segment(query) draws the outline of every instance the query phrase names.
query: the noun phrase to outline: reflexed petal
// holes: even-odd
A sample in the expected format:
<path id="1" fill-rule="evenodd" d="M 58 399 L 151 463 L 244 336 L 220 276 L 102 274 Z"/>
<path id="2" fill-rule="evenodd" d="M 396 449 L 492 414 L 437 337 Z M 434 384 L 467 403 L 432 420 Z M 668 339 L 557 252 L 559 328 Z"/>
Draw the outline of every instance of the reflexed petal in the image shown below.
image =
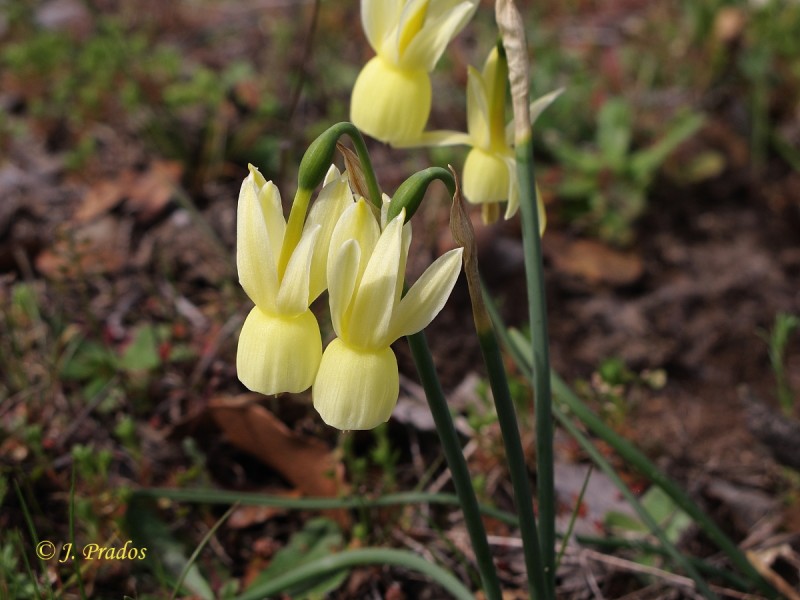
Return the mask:
<path id="1" fill-rule="evenodd" d="M 489 149 L 490 143 L 488 91 L 481 75 L 474 67 L 468 65 L 467 106 L 467 127 L 471 140 L 471 144 L 482 149 Z"/>
<path id="2" fill-rule="evenodd" d="M 393 146 L 399 148 L 428 146 L 429 147 L 439 147 L 459 145 L 472 145 L 471 137 L 466 133 L 450 130 L 437 130 L 435 131 L 424 131 L 418 138 L 392 142 Z"/>
<path id="3" fill-rule="evenodd" d="M 361 14 L 362 26 L 369 42 L 371 46 L 376 52 L 380 49 L 382 44 L 398 21 L 401 13 L 404 0 L 361 0 Z"/>
<path id="4" fill-rule="evenodd" d="M 408 68 L 420 68 L 430 72 L 434 69 L 436 64 L 443 53 L 448 43 L 460 32 L 470 19 L 477 8 L 477 1 L 471 0 L 457 5 L 447 12 L 438 16 L 430 15 L 422 29 L 407 46 L 404 53 L 400 57 L 399 65 Z"/>
<path id="5" fill-rule="evenodd" d="M 270 212 L 269 208 L 270 200 L 277 196 L 277 189 L 271 184 L 266 184 L 267 193 L 259 193 L 255 176 L 252 172 L 243 182 L 239 196 L 237 211 L 237 268 L 241 285 L 254 303 L 264 309 L 274 310 L 278 286 L 278 280 L 275 257 L 267 223 Z M 275 194 L 268 193 L 274 188 Z"/>
<path id="6" fill-rule="evenodd" d="M 398 27 L 396 33 L 397 37 L 395 42 L 399 56 L 402 56 L 405 50 L 413 39 L 421 30 L 425 22 L 430 0 L 408 0 L 405 4 L 399 20 Z"/>
<path id="7" fill-rule="evenodd" d="M 513 217 L 519 208 L 520 194 L 519 184 L 516 171 L 516 162 L 514 157 L 505 157 L 505 161 L 509 172 L 509 183 L 508 202 L 504 218 L 507 220 Z M 539 223 L 539 231 L 541 237 L 546 229 L 546 213 L 541 194 L 537 184 L 536 189 L 537 207 Z"/>
<path id="8" fill-rule="evenodd" d="M 284 238 L 286 226 L 286 222 L 283 213 L 280 192 L 273 182 L 269 181 L 264 184 L 260 189 L 258 199 L 267 229 L 273 256 L 278 257 Z"/>
<path id="9" fill-rule="evenodd" d="M 265 394 L 274 394 L 284 392 L 300 392 L 310 387 L 314 381 L 322 354 L 322 346 L 319 328 L 315 316 L 308 310 L 294 317 L 288 317 L 271 315 L 255 307 L 246 318 L 239 338 L 237 354 L 237 371 L 239 379 L 248 389 Z"/>
<path id="10" fill-rule="evenodd" d="M 332 164 L 329 168 L 323 181 L 323 188 L 328 185 L 332 181 L 342 177 L 341 173 L 336 165 Z"/>
<path id="11" fill-rule="evenodd" d="M 379 341 L 386 337 L 391 320 L 396 287 L 398 283 L 398 270 L 401 252 L 404 210 L 401 214 L 390 222 L 382 234 L 375 247 L 356 291 L 351 318 L 346 331 L 348 340 L 358 346 L 366 348 L 375 348 L 381 345 Z"/>
<path id="12" fill-rule="evenodd" d="M 508 198 L 510 177 L 504 158 L 496 153 L 487 151 L 476 147 L 470 151 L 465 162 L 463 172 L 463 187 L 464 195 L 468 201 L 474 204 L 479 204 L 502 201 Z"/>
<path id="13" fill-rule="evenodd" d="M 316 240 L 320 232 L 320 225 L 304 232 L 298 244 L 290 257 L 286 270 L 282 279 L 276 301 L 277 310 L 283 314 L 294 315 L 306 311 L 310 303 L 309 294 L 310 274 L 314 248 Z"/>
<path id="14" fill-rule="evenodd" d="M 391 343 L 400 337 L 414 334 L 426 327 L 441 310 L 446 302 L 460 273 L 463 249 L 459 248 L 450 251 L 437 259 L 423 274 L 402 299 L 393 316 L 389 339 L 382 341 Z"/>
<path id="15" fill-rule="evenodd" d="M 380 236 L 380 228 L 372 213 L 372 210 L 365 200 L 361 199 L 343 212 L 335 227 L 330 242 L 330 254 L 335 256 L 335 252 L 349 240 L 354 239 L 358 244 L 360 251 L 358 275 L 356 281 L 356 286 L 365 269 L 370 256 Z"/>
<path id="16" fill-rule="evenodd" d="M 333 177 L 323 187 L 311 208 L 305 224 L 306 231 L 316 226 L 321 228 L 315 244 L 311 266 L 310 277 L 309 303 L 316 299 L 327 286 L 326 275 L 328 252 L 332 234 L 340 216 L 353 202 L 353 198 L 348 182 L 340 176 L 336 170 L 337 177 Z"/>
<path id="17" fill-rule="evenodd" d="M 367 63 L 359 74 L 353 89 L 351 100 L 350 119 L 360 130 L 377 139 L 388 143 L 419 138 L 427 122 L 431 107 L 432 91 L 429 77 L 425 69 L 403 69 L 393 66 L 381 56 L 376 56 Z"/>
<path id="18" fill-rule="evenodd" d="M 312 390 L 314 405 L 325 423 L 342 430 L 360 430 L 374 428 L 389 419 L 399 397 L 399 380 L 397 362 L 394 354 L 389 347 L 375 351 L 362 351 L 352 348 L 337 337 L 325 350 Z"/>
<path id="19" fill-rule="evenodd" d="M 347 326 L 349 311 L 359 272 L 359 266 L 361 254 L 358 243 L 352 239 L 345 242 L 337 251 L 332 252 L 328 264 L 327 278 L 329 282 L 329 304 L 333 327 L 337 335 L 341 337 Z"/>
<path id="20" fill-rule="evenodd" d="M 519 183 L 517 178 L 516 165 L 516 159 L 512 156 L 505 157 L 505 161 L 508 172 L 508 200 L 504 217 L 507 220 L 513 217 L 516 213 L 519 207 Z"/>
<path id="21" fill-rule="evenodd" d="M 395 288 L 395 294 L 392 306 L 396 307 L 400 300 L 402 294 L 408 255 L 412 238 L 412 226 L 410 221 L 403 226 L 400 258 L 397 271 L 397 282 Z M 400 213 L 404 215 L 404 209 Z"/>
<path id="22" fill-rule="evenodd" d="M 535 124 L 541 114 L 564 92 L 564 88 L 559 88 L 531 102 L 529 108 L 531 125 Z M 506 135 L 506 140 L 509 145 L 513 144 L 514 140 L 514 125 L 513 120 L 507 124 L 505 133 Z"/>
<path id="23" fill-rule="evenodd" d="M 539 220 L 540 230 L 540 237 L 544 232 L 546 227 L 547 221 L 546 213 L 542 197 L 537 184 L 536 186 L 537 208 Z"/>

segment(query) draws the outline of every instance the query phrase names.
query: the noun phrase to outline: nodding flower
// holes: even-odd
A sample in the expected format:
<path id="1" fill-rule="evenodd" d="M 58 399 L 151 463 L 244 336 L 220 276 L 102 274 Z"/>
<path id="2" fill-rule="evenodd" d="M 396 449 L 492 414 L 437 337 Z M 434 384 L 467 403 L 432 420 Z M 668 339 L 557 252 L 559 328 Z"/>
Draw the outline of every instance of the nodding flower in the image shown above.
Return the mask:
<path id="1" fill-rule="evenodd" d="M 411 238 L 411 223 L 404 224 L 405 208 L 381 230 L 366 201 L 361 199 L 347 209 L 338 222 L 332 236 L 328 261 L 328 280 L 329 302 L 333 327 L 338 337 L 325 349 L 312 390 L 314 406 L 328 425 L 344 430 L 371 429 L 388 420 L 396 404 L 399 393 L 398 364 L 390 345 L 400 337 L 416 333 L 426 327 L 441 310 L 450 294 L 461 269 L 462 248 L 451 250 L 436 260 L 402 297 L 405 267 Z"/>
<path id="2" fill-rule="evenodd" d="M 362 69 L 353 88 L 351 103 L 351 121 L 362 131 L 375 138 L 392 144 L 408 142 L 417 139 L 423 132 L 430 113 L 432 92 L 429 76 L 451 39 L 457 35 L 473 15 L 477 7 L 477 0 L 361 0 L 362 25 L 368 40 L 376 54 Z"/>
<path id="3" fill-rule="evenodd" d="M 243 384 L 251 390 L 266 394 L 303 391 L 311 386 L 317 373 L 322 353 L 322 343 L 318 322 L 308 306 L 326 289 L 327 254 L 332 233 L 340 215 L 354 202 L 348 181 L 332 165 L 325 179 L 323 187 L 304 222 L 305 209 L 303 205 L 298 236 L 286 235 L 291 228 L 284 219 L 279 191 L 271 181 L 267 182 L 257 169 L 250 164 L 250 172 L 242 184 L 237 207 L 237 266 L 240 284 L 255 305 L 246 318 L 239 338 L 237 354 L 237 373 Z"/>

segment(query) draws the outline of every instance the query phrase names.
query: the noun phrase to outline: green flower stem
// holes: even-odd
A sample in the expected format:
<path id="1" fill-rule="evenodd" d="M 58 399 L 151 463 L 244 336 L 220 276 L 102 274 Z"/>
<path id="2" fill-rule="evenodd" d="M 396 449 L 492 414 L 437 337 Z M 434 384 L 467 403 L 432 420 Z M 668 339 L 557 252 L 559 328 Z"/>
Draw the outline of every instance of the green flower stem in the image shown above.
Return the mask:
<path id="1" fill-rule="evenodd" d="M 364 548 L 335 554 L 303 564 L 285 574 L 259 585 L 254 586 L 244 592 L 236 600 L 260 600 L 264 598 L 273 597 L 294 586 L 321 576 L 363 565 L 391 565 L 406 568 L 426 575 L 459 600 L 474 600 L 474 595 L 449 572 L 419 556 L 405 550 L 377 548 Z"/>
<path id="2" fill-rule="evenodd" d="M 520 526 L 520 534 L 522 539 L 530 598 L 543 599 L 548 598 L 546 583 L 545 566 L 542 559 L 536 520 L 534 515 L 531 488 L 519 432 L 515 409 L 511 397 L 498 343 L 493 331 L 478 332 L 479 342 L 489 378 L 505 450 Z"/>
<path id="3" fill-rule="evenodd" d="M 467 466 L 448 406 L 435 371 L 434 364 L 423 331 L 407 337 L 418 373 L 425 391 L 457 494 L 460 501 L 467 528 L 472 544 L 487 600 L 501 600 L 502 596 L 499 582 L 492 558 L 479 508 Z"/>
<path id="4" fill-rule="evenodd" d="M 335 498 L 313 497 L 295 498 L 265 494 L 212 489 L 186 489 L 150 488 L 133 491 L 132 497 L 164 498 L 180 502 L 186 502 L 225 505 L 238 503 L 242 505 L 259 506 L 299 510 L 310 510 L 354 509 L 422 504 L 459 505 L 460 501 L 456 495 L 446 493 L 404 492 L 379 496 L 374 498 L 359 496 Z M 516 515 L 493 507 L 480 504 L 479 509 L 482 514 L 514 527 L 519 527 L 519 521 Z"/>
<path id="5" fill-rule="evenodd" d="M 519 519 L 530 597 L 538 599 L 549 599 L 545 570 L 533 506 L 529 477 L 521 442 L 515 409 L 511 396 L 499 346 L 483 297 L 480 281 L 477 258 L 477 249 L 473 228 L 458 189 L 454 191 L 450 217 L 450 228 L 454 239 L 463 249 L 463 263 L 471 300 L 474 321 L 493 396 L 506 454 Z"/>
<path id="6" fill-rule="evenodd" d="M 533 154 L 531 140 L 529 138 L 516 146 L 517 175 L 520 187 L 520 205 L 529 314 L 532 340 L 536 427 L 537 461 L 537 481 L 540 545 L 544 559 L 550 597 L 554 597 L 555 581 L 555 521 L 556 513 L 554 483 L 553 433 L 548 331 L 540 230 L 533 165 Z"/>
<path id="7" fill-rule="evenodd" d="M 548 597 L 555 597 L 555 561 L 556 557 L 555 522 L 556 514 L 553 463 L 553 437 L 547 323 L 539 218 L 534 173 L 530 103 L 530 65 L 524 20 L 513 0 L 498 0 L 495 4 L 495 16 L 506 54 L 513 113 L 516 166 L 519 190 L 528 302 L 532 341 L 536 426 L 537 460 L 537 485 L 540 547 L 545 561 Z"/>

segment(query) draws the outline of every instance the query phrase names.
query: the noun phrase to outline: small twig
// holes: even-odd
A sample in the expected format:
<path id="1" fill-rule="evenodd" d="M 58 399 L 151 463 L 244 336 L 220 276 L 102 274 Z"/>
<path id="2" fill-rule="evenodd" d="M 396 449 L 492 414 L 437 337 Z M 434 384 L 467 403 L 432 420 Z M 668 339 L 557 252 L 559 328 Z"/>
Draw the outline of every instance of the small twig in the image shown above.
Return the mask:
<path id="1" fill-rule="evenodd" d="M 586 556 L 583 553 L 579 555 L 579 561 L 586 581 L 594 596 L 598 600 L 604 600 L 604 596 L 600 589 L 596 578 L 589 564 Z M 561 557 L 563 557 L 563 553 L 567 548 L 566 543 L 568 542 L 565 540 L 565 545 L 562 549 Z"/>
<path id="2" fill-rule="evenodd" d="M 691 578 L 669 572 L 659 568 L 641 564 L 633 561 L 584 548 L 576 549 L 570 546 L 567 550 L 567 554 L 577 554 L 579 562 L 582 557 L 606 564 L 622 571 L 644 574 L 657 577 L 676 586 L 694 591 L 696 588 L 695 583 Z M 709 584 L 710 588 L 716 593 L 743 600 L 754 600 L 762 597 L 757 595 L 749 594 L 728 588 Z"/>

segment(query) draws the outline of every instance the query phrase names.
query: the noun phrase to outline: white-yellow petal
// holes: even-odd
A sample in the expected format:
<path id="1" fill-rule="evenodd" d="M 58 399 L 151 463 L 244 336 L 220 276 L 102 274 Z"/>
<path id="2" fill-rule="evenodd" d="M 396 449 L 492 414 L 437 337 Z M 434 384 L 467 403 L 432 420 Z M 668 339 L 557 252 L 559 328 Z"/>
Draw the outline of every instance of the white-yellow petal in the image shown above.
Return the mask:
<path id="1" fill-rule="evenodd" d="M 357 241 L 352 239 L 346 242 L 337 250 L 332 252 L 329 259 L 327 276 L 329 283 L 329 305 L 333 328 L 337 335 L 341 337 L 345 334 L 349 318 L 351 304 L 359 273 L 359 267 L 361 252 Z"/>
<path id="2" fill-rule="evenodd" d="M 314 248 L 310 272 L 309 303 L 318 297 L 327 286 L 326 274 L 328 253 L 333 232 L 340 217 L 347 208 L 353 204 L 353 197 L 348 183 L 333 166 L 336 176 L 329 170 L 327 181 L 312 205 L 307 218 L 304 229 L 309 230 L 319 226 L 319 231 Z"/>
<path id="3" fill-rule="evenodd" d="M 423 69 L 405 69 L 394 66 L 379 55 L 373 58 L 364 66 L 355 83 L 351 98 L 350 119 L 360 130 L 379 140 L 390 143 L 419 138 L 427 122 L 431 107 L 432 92 L 428 72 Z"/>
<path id="4" fill-rule="evenodd" d="M 488 149 L 490 145 L 488 91 L 482 75 L 473 67 L 468 65 L 467 104 L 467 129 L 469 133 L 471 145 L 484 149 Z"/>
<path id="5" fill-rule="evenodd" d="M 535 124 L 541 114 L 564 92 L 564 88 L 560 88 L 538 98 L 530 103 L 529 108 L 531 125 Z M 507 124 L 505 132 L 506 140 L 509 145 L 513 143 L 514 139 L 514 125 L 513 120 Z"/>
<path id="6" fill-rule="evenodd" d="M 443 308 L 453 288 L 461 270 L 463 248 L 459 248 L 447 252 L 432 263 L 402 299 L 394 312 L 389 339 L 384 341 L 392 342 L 400 337 L 414 334 L 420 331 L 428 325 Z"/>
<path id="7" fill-rule="evenodd" d="M 310 309 L 294 317 L 281 316 L 267 313 L 256 307 L 251 310 L 245 321 L 239 338 L 237 354 L 237 371 L 239 378 L 248 389 L 265 394 L 288 392 L 296 393 L 307 389 L 312 385 L 318 369 L 322 353 L 321 337 L 317 321 Z"/>
<path id="8" fill-rule="evenodd" d="M 283 237 L 280 226 L 274 223 L 275 219 L 272 203 L 280 202 L 276 187 L 269 182 L 260 190 L 253 172 L 243 182 L 239 196 L 237 211 L 237 267 L 240 283 L 252 301 L 266 310 L 274 310 L 278 284 L 278 279 L 274 249 L 283 239 L 272 240 L 270 234 Z M 282 215 L 276 218 L 283 222 Z"/>
<path id="9" fill-rule="evenodd" d="M 290 315 L 297 314 L 307 310 L 310 304 L 310 276 L 314 249 L 321 227 L 317 225 L 312 229 L 304 231 L 298 244 L 291 255 L 276 298 L 276 306 L 279 313 Z"/>
<path id="10" fill-rule="evenodd" d="M 420 32 L 425 22 L 431 0 L 407 0 L 400 16 L 397 29 L 395 33 L 395 39 L 390 41 L 396 48 L 398 57 L 403 55 L 405 50 L 414 38 Z"/>
<path id="11" fill-rule="evenodd" d="M 517 179 L 516 162 L 514 155 L 509 155 L 504 157 L 508 174 L 508 189 L 506 211 L 504 217 L 507 220 L 513 217 L 516 213 L 519 207 L 519 183 Z"/>
<path id="12" fill-rule="evenodd" d="M 404 0 L 361 0 L 361 17 L 363 29 L 372 48 L 377 52 L 385 40 L 396 26 L 403 8 Z"/>
<path id="13" fill-rule="evenodd" d="M 360 430 L 373 428 L 388 420 L 396 404 L 399 393 L 399 379 L 397 363 L 393 352 L 389 347 L 371 351 L 364 351 L 351 347 L 337 337 L 325 350 L 312 390 L 314 405 L 325 423 L 341 430 Z"/>
<path id="14" fill-rule="evenodd" d="M 373 251 L 355 294 L 351 318 L 346 331 L 348 342 L 363 348 L 376 348 L 382 345 L 381 341 L 386 337 L 391 320 L 396 288 L 398 284 L 398 272 L 402 249 L 402 234 L 405 211 L 401 213 L 387 225 Z"/>
<path id="15" fill-rule="evenodd" d="M 331 236 L 330 249 L 331 256 L 349 240 L 353 239 L 357 242 L 360 249 L 360 258 L 357 281 L 359 281 L 365 269 L 370 256 L 380 236 L 380 229 L 370 207 L 365 200 L 360 199 L 355 204 L 346 209 L 338 221 Z"/>
<path id="16" fill-rule="evenodd" d="M 405 48 L 400 57 L 400 66 L 419 68 L 432 72 L 448 44 L 463 28 L 472 17 L 478 5 L 476 0 L 461 2 L 449 9 L 439 14 L 438 5 L 452 5 L 452 1 L 448 3 L 440 1 L 431 3 L 430 12 L 423 27 Z"/>

